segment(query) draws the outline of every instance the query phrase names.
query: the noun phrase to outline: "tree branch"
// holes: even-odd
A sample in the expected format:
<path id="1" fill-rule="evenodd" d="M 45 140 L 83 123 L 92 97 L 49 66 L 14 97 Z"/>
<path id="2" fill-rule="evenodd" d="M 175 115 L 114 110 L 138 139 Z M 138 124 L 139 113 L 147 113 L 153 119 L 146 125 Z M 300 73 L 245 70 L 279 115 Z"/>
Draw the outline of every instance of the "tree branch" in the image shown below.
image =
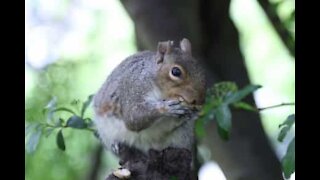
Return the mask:
<path id="1" fill-rule="evenodd" d="M 275 8 L 273 7 L 269 0 L 258 0 L 259 3 L 265 12 L 267 16 L 271 22 L 276 31 L 279 36 L 281 40 L 284 44 L 288 50 L 290 54 L 294 57 L 295 57 L 295 42 L 293 37 L 287 29 L 284 24 L 281 20 L 276 12 Z"/>
<path id="2" fill-rule="evenodd" d="M 151 150 L 146 154 L 132 147 L 129 147 L 123 144 L 119 144 L 119 154 L 121 169 L 127 169 L 130 173 L 129 180 L 137 180 L 164 179 L 168 180 L 172 179 L 191 180 L 192 176 L 191 167 L 192 155 L 190 151 L 186 149 L 177 148 L 173 148 L 169 147 L 161 151 Z M 118 177 L 113 173 L 106 178 L 106 180 L 118 180 L 122 177 Z"/>

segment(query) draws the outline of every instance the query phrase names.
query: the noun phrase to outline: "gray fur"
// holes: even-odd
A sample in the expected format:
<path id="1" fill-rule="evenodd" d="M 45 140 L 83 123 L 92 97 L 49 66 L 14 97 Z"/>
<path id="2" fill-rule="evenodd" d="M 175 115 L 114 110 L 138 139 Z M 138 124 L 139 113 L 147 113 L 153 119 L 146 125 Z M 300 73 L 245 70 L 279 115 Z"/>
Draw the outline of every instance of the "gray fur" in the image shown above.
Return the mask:
<path id="1" fill-rule="evenodd" d="M 167 100 L 163 100 L 161 93 L 155 82 L 157 66 L 156 61 L 156 53 L 148 51 L 144 51 L 131 56 L 124 60 L 121 64 L 116 67 L 94 98 L 94 107 L 96 111 L 95 123 L 97 127 L 99 135 L 103 142 L 107 147 L 111 147 L 115 143 L 121 142 L 137 148 L 141 150 L 146 151 L 151 148 L 160 150 L 169 146 L 176 147 L 186 148 L 191 150 L 193 142 L 193 130 L 195 117 L 191 115 L 192 113 L 189 109 L 182 106 L 179 101 Z M 98 109 L 106 102 L 118 107 L 118 114 L 112 111 L 102 115 L 97 113 Z M 165 113 L 158 112 L 161 107 L 167 110 Z"/>

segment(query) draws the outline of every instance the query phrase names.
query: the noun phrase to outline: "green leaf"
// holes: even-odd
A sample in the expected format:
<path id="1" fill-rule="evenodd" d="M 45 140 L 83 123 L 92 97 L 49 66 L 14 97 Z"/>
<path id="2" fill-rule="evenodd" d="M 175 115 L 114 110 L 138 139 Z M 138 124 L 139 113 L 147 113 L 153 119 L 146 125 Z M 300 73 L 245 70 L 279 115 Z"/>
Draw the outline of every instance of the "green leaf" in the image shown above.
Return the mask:
<path id="1" fill-rule="evenodd" d="M 33 153 L 36 149 L 40 139 L 42 133 L 41 129 L 40 129 L 33 131 L 30 135 L 29 140 L 28 138 L 26 146 L 26 151 L 29 153 Z"/>
<path id="2" fill-rule="evenodd" d="M 249 110 L 247 111 L 252 111 L 256 112 L 257 110 L 255 107 L 247 103 L 243 102 L 239 101 L 241 102 L 237 102 L 231 105 L 234 105 L 232 106 L 238 109 Z"/>
<path id="3" fill-rule="evenodd" d="M 222 139 L 226 141 L 229 140 L 229 131 L 227 131 L 223 129 L 219 126 L 217 126 L 217 130 L 219 135 Z"/>
<path id="4" fill-rule="evenodd" d="M 289 131 L 293 125 L 295 121 L 295 115 L 293 114 L 289 116 L 288 116 L 286 120 L 281 125 L 280 123 L 279 128 L 281 128 L 280 132 L 278 136 L 278 141 L 282 142 Z"/>
<path id="5" fill-rule="evenodd" d="M 291 114 L 293 115 L 289 115 L 285 121 L 283 123 L 279 125 L 279 128 L 285 126 L 292 126 L 295 121 L 295 114 Z"/>
<path id="6" fill-rule="evenodd" d="M 65 148 L 65 143 L 64 138 L 62 133 L 62 129 L 60 129 L 57 135 L 56 141 L 57 143 L 58 148 L 62 150 L 63 151 L 65 151 L 66 147 Z"/>
<path id="7" fill-rule="evenodd" d="M 211 110 L 212 112 L 213 107 L 214 107 L 212 102 L 209 102 L 205 104 L 202 109 L 200 113 L 200 116 L 204 116 L 210 112 Z"/>
<path id="8" fill-rule="evenodd" d="M 223 82 L 221 82 L 214 84 L 214 86 L 208 90 L 208 94 L 213 96 L 218 99 L 223 97 L 227 95 L 226 94 L 234 92 L 236 92 L 238 89 L 237 85 L 233 82 L 225 81 Z"/>
<path id="9" fill-rule="evenodd" d="M 54 96 L 44 108 L 43 111 L 49 110 L 55 108 L 57 103 L 57 97 Z"/>
<path id="10" fill-rule="evenodd" d="M 69 127 L 80 129 L 83 129 L 87 127 L 87 125 L 83 119 L 80 117 L 75 115 L 71 117 L 67 120 L 67 122 L 66 126 Z"/>
<path id="11" fill-rule="evenodd" d="M 203 138 L 205 135 L 204 123 L 204 119 L 201 118 L 201 119 L 196 120 L 195 125 L 195 132 L 197 137 L 199 138 Z"/>
<path id="12" fill-rule="evenodd" d="M 287 133 L 290 129 L 287 125 L 286 127 L 282 128 L 278 136 L 278 140 L 279 142 L 283 142 L 284 139 Z"/>
<path id="13" fill-rule="evenodd" d="M 227 95 L 224 101 L 226 104 L 229 104 L 237 102 L 241 100 L 251 93 L 258 89 L 262 87 L 263 86 L 257 85 L 247 85 L 247 86 L 240 90 L 236 92 L 232 93 L 228 96 Z"/>
<path id="14" fill-rule="evenodd" d="M 47 118 L 47 122 L 50 123 L 51 123 L 52 117 L 53 119 L 53 114 L 52 110 L 56 107 L 57 103 L 57 97 L 54 96 L 49 102 L 46 106 L 46 107 L 43 108 L 43 112 L 44 114 L 47 110 L 48 111 Z"/>
<path id="15" fill-rule="evenodd" d="M 52 134 L 52 133 L 56 128 L 49 127 L 45 129 L 44 133 L 45 137 L 47 137 Z"/>
<path id="16" fill-rule="evenodd" d="M 40 130 L 40 128 L 43 128 L 43 125 L 39 123 L 32 123 L 30 124 L 25 127 L 25 136 L 26 136 L 32 132 L 35 131 Z"/>
<path id="17" fill-rule="evenodd" d="M 215 111 L 215 114 L 217 122 L 218 128 L 220 128 L 220 130 L 222 134 L 218 133 L 221 135 L 223 135 L 222 138 L 227 139 L 228 139 L 231 128 L 232 123 L 231 120 L 231 116 L 232 118 L 231 112 L 227 104 L 222 104 L 222 105 L 218 107 Z"/>
<path id="18" fill-rule="evenodd" d="M 284 175 L 287 179 L 290 178 L 291 174 L 295 172 L 295 138 L 293 138 L 288 147 L 286 154 L 283 158 L 281 162 L 284 174 Z"/>
<path id="19" fill-rule="evenodd" d="M 85 112 L 87 108 L 90 104 L 94 96 L 95 95 L 91 95 L 87 97 L 89 98 L 85 101 L 87 102 L 84 102 L 81 110 L 81 117 L 83 118 Z"/>
<path id="20" fill-rule="evenodd" d="M 26 136 L 34 129 L 37 124 L 35 123 L 31 123 L 33 124 L 29 124 L 25 126 L 25 136 Z"/>
<path id="21" fill-rule="evenodd" d="M 209 106 L 204 108 L 203 109 L 203 110 L 200 114 L 200 118 L 203 119 L 204 123 L 206 123 L 210 121 L 211 120 L 213 120 L 214 116 L 214 108 Z"/>

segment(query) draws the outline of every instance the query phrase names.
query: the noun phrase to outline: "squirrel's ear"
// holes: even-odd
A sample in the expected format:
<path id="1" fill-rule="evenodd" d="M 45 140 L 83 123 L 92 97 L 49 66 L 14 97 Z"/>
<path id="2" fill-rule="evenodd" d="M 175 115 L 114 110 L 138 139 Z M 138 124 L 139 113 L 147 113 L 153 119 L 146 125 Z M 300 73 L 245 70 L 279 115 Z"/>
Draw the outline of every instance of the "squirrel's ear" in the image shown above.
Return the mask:
<path id="1" fill-rule="evenodd" d="M 192 55 L 192 50 L 190 41 L 188 39 L 184 38 L 180 43 L 180 47 L 182 51 L 190 55 Z"/>
<path id="2" fill-rule="evenodd" d="M 173 41 L 168 41 L 164 42 L 160 42 L 158 43 L 157 52 L 157 64 L 162 63 L 163 61 L 164 54 L 167 54 L 171 53 L 173 45 Z"/>

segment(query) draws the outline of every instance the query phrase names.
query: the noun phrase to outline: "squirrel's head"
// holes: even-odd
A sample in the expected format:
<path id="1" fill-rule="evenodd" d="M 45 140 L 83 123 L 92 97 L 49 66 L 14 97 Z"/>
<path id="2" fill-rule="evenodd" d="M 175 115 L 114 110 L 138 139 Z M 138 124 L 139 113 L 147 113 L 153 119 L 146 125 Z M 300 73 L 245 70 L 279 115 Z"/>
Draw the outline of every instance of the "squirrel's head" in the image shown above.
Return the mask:
<path id="1" fill-rule="evenodd" d="M 182 97 L 185 102 L 190 105 L 203 105 L 205 98 L 205 74 L 204 70 L 200 65 L 198 61 L 192 57 L 192 53 L 191 44 L 189 40 L 184 38 L 180 43 L 180 47 L 178 48 L 173 47 L 173 41 L 159 42 L 157 50 L 156 61 L 158 67 L 157 70 L 156 80 L 159 87 L 165 98 L 178 98 Z"/>

